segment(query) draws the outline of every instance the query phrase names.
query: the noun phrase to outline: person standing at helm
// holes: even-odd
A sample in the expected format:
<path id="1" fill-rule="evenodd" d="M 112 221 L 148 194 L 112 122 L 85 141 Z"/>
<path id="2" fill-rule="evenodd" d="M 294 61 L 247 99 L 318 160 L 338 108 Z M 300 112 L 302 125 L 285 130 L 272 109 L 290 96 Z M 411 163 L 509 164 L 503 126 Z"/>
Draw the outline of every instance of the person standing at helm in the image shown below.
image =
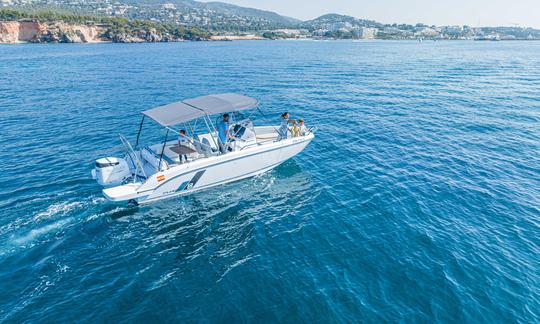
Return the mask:
<path id="1" fill-rule="evenodd" d="M 280 126 L 278 130 L 278 140 L 282 140 L 287 138 L 289 129 L 288 125 L 291 120 L 289 120 L 290 117 L 288 112 L 284 112 L 281 116 L 281 122 Z"/>
<path id="2" fill-rule="evenodd" d="M 217 126 L 218 136 L 218 141 L 220 152 L 224 154 L 225 153 L 227 152 L 227 143 L 230 136 L 229 133 L 229 114 L 223 114 L 223 119 L 219 122 Z"/>

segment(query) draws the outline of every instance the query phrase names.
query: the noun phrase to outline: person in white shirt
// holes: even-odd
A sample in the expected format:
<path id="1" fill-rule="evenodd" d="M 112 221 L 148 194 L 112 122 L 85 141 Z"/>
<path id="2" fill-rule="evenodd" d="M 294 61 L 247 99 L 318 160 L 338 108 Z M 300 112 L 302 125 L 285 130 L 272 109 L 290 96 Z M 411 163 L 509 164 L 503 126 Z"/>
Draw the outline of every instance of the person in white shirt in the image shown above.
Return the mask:
<path id="1" fill-rule="evenodd" d="M 180 146 L 191 147 L 191 145 L 193 142 L 193 140 L 186 135 L 186 131 L 182 129 L 182 130 L 179 131 L 178 145 Z M 180 162 L 182 163 L 186 161 L 187 161 L 187 156 L 186 154 L 182 154 L 180 157 Z"/>
<path id="2" fill-rule="evenodd" d="M 301 118 L 297 121 L 299 121 L 299 135 L 301 136 L 305 136 L 309 131 L 306 127 L 304 123 L 304 119 L 302 118 Z"/>

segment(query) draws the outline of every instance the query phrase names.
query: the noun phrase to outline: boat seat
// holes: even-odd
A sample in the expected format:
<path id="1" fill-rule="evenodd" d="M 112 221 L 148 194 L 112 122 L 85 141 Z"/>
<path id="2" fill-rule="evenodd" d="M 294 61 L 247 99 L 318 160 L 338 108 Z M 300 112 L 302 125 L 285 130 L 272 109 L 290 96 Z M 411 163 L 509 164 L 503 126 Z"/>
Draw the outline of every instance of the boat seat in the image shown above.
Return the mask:
<path id="1" fill-rule="evenodd" d="M 201 147 L 204 155 L 207 157 L 209 157 L 215 155 L 215 153 L 208 139 L 207 138 L 203 138 Z"/>
<path id="2" fill-rule="evenodd" d="M 156 155 L 154 151 L 153 153 L 150 148 L 143 148 L 141 151 L 141 156 L 143 159 L 145 164 L 149 164 L 153 169 L 157 171 L 160 170 L 165 170 L 169 168 L 169 164 L 170 164 L 165 157 L 161 160 L 160 169 L 158 169 L 158 164 L 160 163 L 159 156 Z"/>
<path id="3" fill-rule="evenodd" d="M 202 147 L 203 147 L 201 143 L 199 141 L 195 140 L 194 140 L 193 144 L 195 149 L 199 155 L 200 154 L 203 155 L 204 153 L 204 151 Z"/>
<path id="4" fill-rule="evenodd" d="M 176 141 L 169 141 L 166 145 L 163 154 L 163 159 L 164 159 L 170 164 L 175 164 L 180 163 L 179 155 L 171 150 L 170 149 L 171 146 L 176 144 Z M 156 144 L 149 146 L 149 148 L 153 154 L 157 156 L 159 160 L 159 157 L 163 148 L 163 144 Z"/>

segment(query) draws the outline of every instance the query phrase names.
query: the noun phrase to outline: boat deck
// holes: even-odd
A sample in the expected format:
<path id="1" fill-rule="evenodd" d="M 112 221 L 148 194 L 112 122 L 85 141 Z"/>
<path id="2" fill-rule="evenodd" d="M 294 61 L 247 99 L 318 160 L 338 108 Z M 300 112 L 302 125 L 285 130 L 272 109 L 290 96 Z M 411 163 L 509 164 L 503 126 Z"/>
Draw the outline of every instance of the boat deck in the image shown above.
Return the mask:
<path id="1" fill-rule="evenodd" d="M 189 146 L 194 152 L 186 155 L 187 160 L 182 161 L 181 155 L 171 149 L 179 144 L 176 139 L 168 141 L 163 146 L 163 142 L 142 148 L 138 153 L 141 159 L 145 173 L 148 176 L 157 172 L 161 153 L 163 149 L 161 168 L 162 170 L 175 165 L 183 163 L 195 161 L 200 159 L 218 155 L 219 151 L 210 133 L 198 135 Z M 233 151 L 241 150 L 256 145 L 261 145 L 276 141 L 278 137 L 277 127 L 273 126 L 261 126 L 255 128 L 255 137 L 251 140 L 246 141 L 240 140 L 231 142 L 230 146 Z"/>

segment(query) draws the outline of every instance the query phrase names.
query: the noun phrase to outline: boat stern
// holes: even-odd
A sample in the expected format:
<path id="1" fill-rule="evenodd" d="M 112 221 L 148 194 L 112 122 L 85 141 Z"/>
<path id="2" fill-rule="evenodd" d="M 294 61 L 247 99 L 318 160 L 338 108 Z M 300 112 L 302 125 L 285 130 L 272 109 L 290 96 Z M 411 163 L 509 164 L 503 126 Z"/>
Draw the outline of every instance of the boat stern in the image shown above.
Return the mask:
<path id="1" fill-rule="evenodd" d="M 106 199 L 110 201 L 117 202 L 135 200 L 142 196 L 137 192 L 142 183 L 130 183 L 128 184 L 122 185 L 103 189 L 102 192 Z"/>

